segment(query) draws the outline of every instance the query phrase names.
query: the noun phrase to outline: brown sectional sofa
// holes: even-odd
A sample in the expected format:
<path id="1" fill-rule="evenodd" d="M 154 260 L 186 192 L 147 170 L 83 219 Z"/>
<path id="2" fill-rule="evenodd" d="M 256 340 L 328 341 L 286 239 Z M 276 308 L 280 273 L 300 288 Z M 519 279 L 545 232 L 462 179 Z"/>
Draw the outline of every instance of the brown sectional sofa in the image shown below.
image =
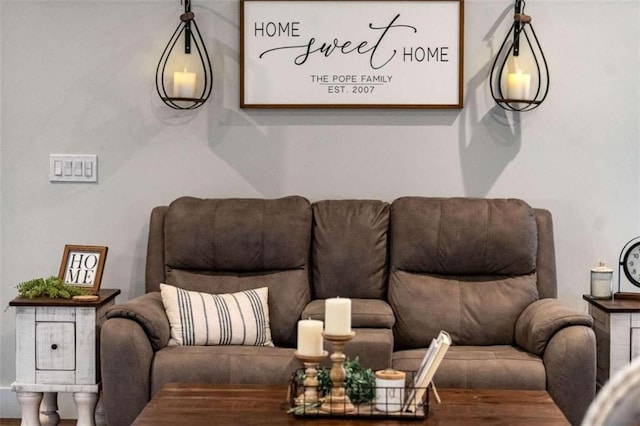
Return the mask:
<path id="1" fill-rule="evenodd" d="M 416 370 L 427 346 L 441 329 L 449 332 L 454 342 L 434 379 L 439 387 L 547 389 L 571 423 L 579 423 L 595 393 L 595 340 L 590 316 L 565 308 L 556 299 L 556 270 L 551 213 L 514 199 L 492 199 L 403 197 L 390 203 L 374 200 L 326 200 L 313 203 L 296 196 L 273 200 L 253 199 L 200 199 L 185 197 L 152 210 L 147 253 L 146 294 L 110 308 L 101 330 L 101 365 L 104 401 L 108 425 L 129 425 L 153 395 L 167 382 L 264 383 L 285 385 L 300 362 L 294 357 L 297 321 L 301 318 L 323 318 L 325 298 L 339 296 L 352 298 L 352 325 L 357 337 L 346 346 L 347 356 L 359 356 L 362 364 L 375 370 L 388 367 L 404 370 Z M 276 347 L 232 346 L 169 346 L 170 328 L 158 290 L 160 282 L 199 292 L 226 293 L 267 286 L 272 336 Z"/>

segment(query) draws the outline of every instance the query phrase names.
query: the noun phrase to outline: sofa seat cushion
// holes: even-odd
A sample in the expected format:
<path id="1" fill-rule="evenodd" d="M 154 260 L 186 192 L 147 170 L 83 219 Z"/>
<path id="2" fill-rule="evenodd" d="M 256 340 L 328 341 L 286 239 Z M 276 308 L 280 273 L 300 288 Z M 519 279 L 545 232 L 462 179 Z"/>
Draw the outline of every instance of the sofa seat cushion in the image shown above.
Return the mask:
<path id="1" fill-rule="evenodd" d="M 160 284 L 162 300 L 171 328 L 171 338 L 168 345 L 238 345 L 273 346 L 269 322 L 268 293 L 267 287 L 226 294 L 213 294 L 190 291 L 165 284 Z"/>
<path id="2" fill-rule="evenodd" d="M 395 317 L 392 308 L 386 301 L 377 299 L 351 299 L 351 321 L 352 327 L 379 328 L 392 328 L 395 322 Z M 302 318 L 305 319 L 309 318 L 324 321 L 325 309 L 325 299 L 318 299 L 310 302 L 305 308 L 302 313 Z"/>
<path id="3" fill-rule="evenodd" d="M 542 390 L 546 389 L 546 372 L 542 359 L 517 347 L 508 345 L 497 345 L 495 346 L 451 346 L 435 375 L 434 382 L 437 387 L 448 388 L 488 388 Z M 427 349 L 413 349 L 395 352 L 393 356 L 393 369 L 408 371 L 416 371 Z"/>
<path id="4" fill-rule="evenodd" d="M 151 389 L 152 395 L 159 391 L 163 384 L 172 382 L 187 383 L 248 384 L 263 384 L 282 385 L 284 391 L 293 373 L 303 365 L 294 357 L 295 350 L 287 348 L 243 346 L 168 346 L 155 353 L 151 374 Z"/>

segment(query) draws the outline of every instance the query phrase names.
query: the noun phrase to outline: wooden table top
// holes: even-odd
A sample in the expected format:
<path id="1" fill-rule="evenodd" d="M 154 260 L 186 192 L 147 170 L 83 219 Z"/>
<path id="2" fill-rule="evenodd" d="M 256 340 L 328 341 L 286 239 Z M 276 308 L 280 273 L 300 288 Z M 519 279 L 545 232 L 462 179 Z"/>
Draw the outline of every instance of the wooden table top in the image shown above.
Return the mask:
<path id="1" fill-rule="evenodd" d="M 640 312 L 640 298 L 630 296 L 624 293 L 616 293 L 613 299 L 597 299 L 589 295 L 583 295 L 583 299 L 592 305 L 596 306 L 605 312 L 614 313 Z"/>
<path id="2" fill-rule="evenodd" d="M 101 289 L 98 293 L 99 299 L 96 301 L 77 301 L 70 299 L 42 297 L 30 298 L 18 296 L 9 302 L 9 306 L 45 306 L 68 307 L 96 307 L 110 301 L 122 292 L 118 289 Z"/>
<path id="3" fill-rule="evenodd" d="M 439 424 L 454 425 L 488 424 L 497 425 L 568 425 L 569 423 L 546 391 L 477 389 L 437 389 L 443 403 L 436 404 L 433 397 L 426 419 L 415 419 L 397 420 L 350 417 L 347 421 L 343 418 L 322 418 L 300 417 L 288 413 L 287 386 L 186 384 L 166 384 L 146 406 L 132 425 L 139 426 L 186 425 L 191 426 L 208 425 L 312 425 L 317 426 L 346 424 L 350 426 Z"/>

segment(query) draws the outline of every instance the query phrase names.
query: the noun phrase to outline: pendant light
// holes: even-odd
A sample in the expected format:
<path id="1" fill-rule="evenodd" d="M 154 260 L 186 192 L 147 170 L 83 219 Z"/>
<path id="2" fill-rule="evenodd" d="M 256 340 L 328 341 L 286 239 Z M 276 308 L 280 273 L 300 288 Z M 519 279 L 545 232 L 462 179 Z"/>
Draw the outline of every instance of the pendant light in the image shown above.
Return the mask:
<path id="1" fill-rule="evenodd" d="M 186 110 L 198 108 L 204 104 L 211 94 L 213 81 L 212 76 L 212 68 L 209 56 L 203 39 L 196 23 L 194 14 L 191 10 L 191 0 L 184 0 L 185 13 L 180 16 L 180 22 L 164 50 L 157 66 L 156 73 L 156 89 L 163 102 L 168 106 L 174 109 Z M 184 35 L 184 56 L 180 56 L 174 49 L 182 35 Z M 198 58 L 191 57 L 192 51 L 192 42 L 198 54 Z M 198 72 L 194 72 L 193 66 Z"/>
<path id="2" fill-rule="evenodd" d="M 524 14 L 524 10 L 526 5 L 524 0 L 515 0 L 515 8 L 514 21 L 497 54 L 492 67 L 489 81 L 492 97 L 502 109 L 514 111 L 529 111 L 540 106 L 547 96 L 549 89 L 549 71 L 545 57 L 531 22 L 531 16 Z"/>

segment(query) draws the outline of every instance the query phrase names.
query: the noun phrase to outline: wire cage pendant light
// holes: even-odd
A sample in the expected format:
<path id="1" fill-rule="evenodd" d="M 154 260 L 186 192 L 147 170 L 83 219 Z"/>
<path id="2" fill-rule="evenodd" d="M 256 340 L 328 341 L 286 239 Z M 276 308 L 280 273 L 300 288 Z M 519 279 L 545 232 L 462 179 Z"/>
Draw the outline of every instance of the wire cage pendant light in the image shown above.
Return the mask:
<path id="1" fill-rule="evenodd" d="M 203 105 L 211 94 L 213 83 L 212 66 L 206 46 L 196 23 L 194 14 L 191 10 L 191 0 L 184 0 L 185 12 L 180 17 L 180 22 L 166 46 L 156 67 L 156 89 L 162 101 L 168 106 L 174 109 L 184 110 L 195 109 Z M 192 42 L 198 54 L 198 59 L 187 61 L 201 69 L 201 73 L 189 72 L 183 63 L 179 68 L 175 65 L 173 57 L 175 47 L 182 35 L 184 35 L 184 48 L 185 58 L 192 54 Z M 171 70 L 173 70 L 173 83 L 170 83 Z"/>
<path id="2" fill-rule="evenodd" d="M 532 17 L 523 13 L 526 5 L 524 0 L 515 0 L 515 8 L 514 21 L 497 54 L 492 67 L 489 81 L 492 97 L 501 108 L 512 111 L 529 111 L 539 107 L 548 95 L 550 81 L 548 67 L 544 53 L 531 23 Z M 525 41 L 525 49 L 521 49 L 521 41 Z"/>

